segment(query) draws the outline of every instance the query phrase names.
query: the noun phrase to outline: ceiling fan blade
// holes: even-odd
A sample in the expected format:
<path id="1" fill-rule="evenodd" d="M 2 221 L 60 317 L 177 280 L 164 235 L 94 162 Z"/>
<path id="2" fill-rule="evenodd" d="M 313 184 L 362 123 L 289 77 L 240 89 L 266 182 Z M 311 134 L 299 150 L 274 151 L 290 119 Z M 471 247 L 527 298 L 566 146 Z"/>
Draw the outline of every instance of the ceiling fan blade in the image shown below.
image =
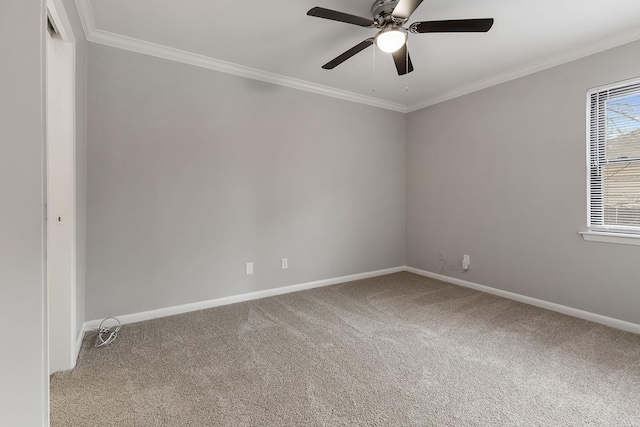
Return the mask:
<path id="1" fill-rule="evenodd" d="M 413 71 L 414 70 L 410 56 L 407 51 L 407 45 L 405 44 L 398 50 L 392 53 L 392 54 L 398 74 L 399 75 L 404 75 Z"/>
<path id="2" fill-rule="evenodd" d="M 494 18 L 489 18 L 485 19 L 474 19 L 454 20 L 432 21 L 418 22 L 411 24 L 410 31 L 416 33 L 430 33 L 453 32 L 486 32 L 490 30 L 494 22 Z"/>
<path id="3" fill-rule="evenodd" d="M 307 15 L 331 20 L 352 24 L 364 27 L 369 27 L 374 25 L 375 23 L 372 19 L 366 18 L 361 17 L 349 14 L 320 7 L 314 7 L 307 12 Z"/>
<path id="4" fill-rule="evenodd" d="M 422 2 L 424 0 L 400 0 L 392 12 L 392 16 L 396 18 L 403 19 L 407 20 L 410 16 L 417 8 Z"/>
<path id="5" fill-rule="evenodd" d="M 323 69 L 332 69 L 339 65 L 343 62 L 365 49 L 373 44 L 374 40 L 373 38 L 369 38 L 348 50 L 342 54 L 322 66 Z"/>

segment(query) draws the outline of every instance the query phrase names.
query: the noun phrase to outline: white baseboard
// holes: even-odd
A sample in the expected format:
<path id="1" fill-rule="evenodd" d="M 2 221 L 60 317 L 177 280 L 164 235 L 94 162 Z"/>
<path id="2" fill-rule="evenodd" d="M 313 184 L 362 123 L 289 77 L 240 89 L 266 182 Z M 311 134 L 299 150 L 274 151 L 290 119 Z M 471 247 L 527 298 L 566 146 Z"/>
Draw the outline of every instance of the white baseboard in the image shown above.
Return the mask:
<path id="1" fill-rule="evenodd" d="M 640 334 L 640 325 L 633 323 L 601 315 L 570 307 L 510 292 L 447 276 L 411 267 L 406 267 L 406 271 L 445 282 L 477 290 L 527 304 L 543 308 L 608 326 L 633 333 Z"/>
<path id="2" fill-rule="evenodd" d="M 640 334 L 640 325 L 633 323 L 534 298 L 456 278 L 443 275 L 411 267 L 397 267 L 345 276 L 310 282 L 209 300 L 130 314 L 116 316 L 122 325 L 195 311 L 294 292 L 390 274 L 402 271 L 406 271 L 452 284 L 469 288 L 527 304 L 558 312 L 633 333 Z M 76 345 L 76 359 L 81 347 L 85 331 L 93 331 L 98 329 L 101 319 L 84 322 L 83 326 Z"/>
<path id="3" fill-rule="evenodd" d="M 339 277 L 316 281 L 293 285 L 259 291 L 220 298 L 198 302 L 163 308 L 136 313 L 114 316 L 123 324 L 127 324 L 190 312 L 257 299 L 326 286 L 357 280 L 380 276 L 398 272 L 405 271 L 405 266 L 391 268 Z M 86 321 L 83 326 L 83 331 L 92 331 L 97 330 L 102 319 Z"/>

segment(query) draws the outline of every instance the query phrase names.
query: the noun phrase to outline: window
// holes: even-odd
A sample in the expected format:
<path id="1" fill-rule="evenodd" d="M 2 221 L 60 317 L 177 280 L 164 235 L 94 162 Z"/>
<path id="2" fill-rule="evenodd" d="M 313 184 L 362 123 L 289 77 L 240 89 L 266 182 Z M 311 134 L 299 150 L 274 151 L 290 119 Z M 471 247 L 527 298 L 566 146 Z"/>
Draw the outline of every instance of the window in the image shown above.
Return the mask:
<path id="1" fill-rule="evenodd" d="M 640 79 L 593 90 L 588 91 L 588 142 L 589 146 L 588 171 L 588 224 L 590 232 L 618 233 L 640 237 Z"/>

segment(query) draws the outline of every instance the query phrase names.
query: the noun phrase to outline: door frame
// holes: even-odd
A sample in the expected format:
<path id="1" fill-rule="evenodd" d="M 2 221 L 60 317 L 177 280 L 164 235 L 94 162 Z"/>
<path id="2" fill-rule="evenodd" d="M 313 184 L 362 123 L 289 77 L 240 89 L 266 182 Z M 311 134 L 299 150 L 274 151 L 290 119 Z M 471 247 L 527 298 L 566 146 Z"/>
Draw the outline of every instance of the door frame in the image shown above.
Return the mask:
<path id="1" fill-rule="evenodd" d="M 76 38 L 62 0 L 45 0 L 45 7 L 44 33 L 45 43 L 45 206 L 45 298 L 46 303 L 44 317 L 46 319 L 48 364 L 47 381 L 50 374 L 56 371 L 74 368 L 77 359 L 76 302 L 76 273 L 77 269 L 76 232 L 77 225 L 76 208 L 76 83 Z M 50 74 L 49 57 L 50 36 L 47 29 L 47 21 L 50 17 L 61 40 L 52 41 L 58 43 L 56 50 L 60 56 L 59 68 L 64 70 L 64 84 L 68 85 L 62 92 L 58 92 L 56 98 L 62 100 L 63 112 L 54 114 L 51 110 L 49 78 Z M 69 149 L 66 163 L 61 163 L 52 156 L 51 135 L 49 117 L 63 118 L 63 122 L 56 129 L 64 128 L 65 149 Z M 62 169 L 67 180 L 63 189 L 67 196 L 50 198 L 53 186 L 50 177 L 50 161 L 57 161 L 58 170 Z M 53 270 L 58 276 L 62 274 L 68 279 L 63 281 L 63 288 L 52 289 L 49 275 Z M 61 237 L 66 243 L 63 262 L 51 260 L 60 254 L 52 244 L 60 241 Z M 69 310 L 52 311 L 50 304 L 52 297 L 58 300 L 63 297 Z M 61 326 L 63 330 L 51 332 L 51 318 L 52 314 L 62 316 L 53 323 Z M 51 337 L 60 340 L 55 357 L 51 357 Z M 60 216 L 62 220 L 62 228 L 55 227 L 53 219 Z M 51 210 L 52 205 L 58 212 Z M 59 187 L 55 191 L 60 195 Z"/>

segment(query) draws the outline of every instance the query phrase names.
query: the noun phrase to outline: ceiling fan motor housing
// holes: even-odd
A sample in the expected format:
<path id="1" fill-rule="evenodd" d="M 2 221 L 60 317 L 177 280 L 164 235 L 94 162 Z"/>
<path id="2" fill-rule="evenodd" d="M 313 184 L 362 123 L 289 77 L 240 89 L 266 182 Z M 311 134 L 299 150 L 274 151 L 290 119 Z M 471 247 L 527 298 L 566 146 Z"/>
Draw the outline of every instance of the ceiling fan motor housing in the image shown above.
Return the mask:
<path id="1" fill-rule="evenodd" d="M 386 26 L 390 23 L 397 25 L 403 25 L 408 19 L 396 18 L 391 15 L 399 1 L 400 0 L 376 0 L 372 6 L 371 11 L 373 18 L 376 22 L 378 29 Z"/>

